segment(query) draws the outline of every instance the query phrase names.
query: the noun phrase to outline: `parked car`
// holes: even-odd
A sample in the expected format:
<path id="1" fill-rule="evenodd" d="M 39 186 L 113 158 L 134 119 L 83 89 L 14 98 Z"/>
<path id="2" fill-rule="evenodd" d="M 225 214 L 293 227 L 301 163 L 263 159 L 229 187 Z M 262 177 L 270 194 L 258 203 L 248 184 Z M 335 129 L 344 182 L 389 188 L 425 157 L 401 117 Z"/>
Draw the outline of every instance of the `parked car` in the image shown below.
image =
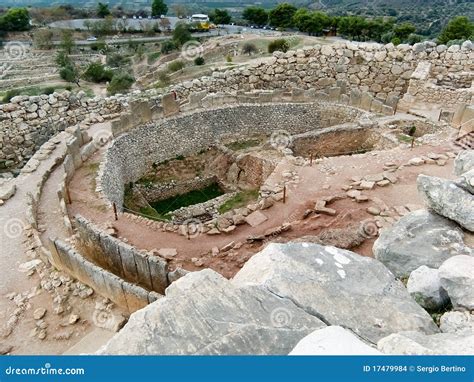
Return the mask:
<path id="1" fill-rule="evenodd" d="M 97 41 L 97 38 L 95 36 L 91 36 L 87 38 L 87 41 Z"/>

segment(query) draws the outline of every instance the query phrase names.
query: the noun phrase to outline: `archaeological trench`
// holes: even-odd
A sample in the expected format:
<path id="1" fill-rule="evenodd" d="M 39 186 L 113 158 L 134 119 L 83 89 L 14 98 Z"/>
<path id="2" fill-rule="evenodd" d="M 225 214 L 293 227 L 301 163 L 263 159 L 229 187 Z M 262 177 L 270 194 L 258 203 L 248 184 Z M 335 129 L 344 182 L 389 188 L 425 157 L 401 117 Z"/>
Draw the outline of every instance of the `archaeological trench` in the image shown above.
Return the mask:
<path id="1" fill-rule="evenodd" d="M 305 354 L 329 354 L 337 351 L 325 343 L 335 338 L 347 354 L 472 354 L 474 350 L 474 251 L 473 44 L 447 46 L 430 43 L 400 46 L 342 42 L 281 53 L 254 64 L 177 85 L 162 91 L 145 91 L 105 98 L 66 93 L 32 97 L 18 96 L 0 107 L 0 187 L 2 291 L 2 353 L 197 354 Z M 31 334 L 22 342 L 22 333 Z"/>

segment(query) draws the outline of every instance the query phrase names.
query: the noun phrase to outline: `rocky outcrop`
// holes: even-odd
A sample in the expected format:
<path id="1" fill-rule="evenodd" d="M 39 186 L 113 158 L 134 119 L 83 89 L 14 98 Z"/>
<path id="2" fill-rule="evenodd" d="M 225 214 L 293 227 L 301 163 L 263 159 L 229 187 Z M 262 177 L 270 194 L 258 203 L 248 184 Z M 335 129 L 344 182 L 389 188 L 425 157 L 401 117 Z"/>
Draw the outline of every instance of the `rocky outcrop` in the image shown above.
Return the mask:
<path id="1" fill-rule="evenodd" d="M 377 346 L 380 351 L 387 354 L 402 355 L 472 355 L 474 352 L 474 334 L 466 335 L 461 335 L 449 333 L 441 333 L 430 335 L 426 335 L 421 332 L 405 332 L 394 334 L 380 340 Z"/>
<path id="2" fill-rule="evenodd" d="M 204 270 L 200 272 L 191 273 L 172 284 L 166 291 L 166 296 L 132 315 L 126 326 L 101 350 L 102 354 L 222 354 L 288 354 L 299 340 L 316 329 L 325 327 L 323 322 L 299 308 L 288 299 L 284 299 L 274 295 L 260 287 L 238 287 L 212 270 Z"/>
<path id="3" fill-rule="evenodd" d="M 424 175 L 419 175 L 417 181 L 418 187 L 418 191 L 425 201 L 427 206 L 439 214 L 455 221 L 468 230 L 474 233 L 474 198 L 470 193 L 459 187 L 455 183 L 451 181 Z"/>
<path id="4" fill-rule="evenodd" d="M 454 170 L 455 174 L 459 176 L 473 169 L 474 169 L 474 150 L 464 150 L 459 153 L 454 162 Z"/>
<path id="5" fill-rule="evenodd" d="M 351 332 L 339 326 L 329 326 L 325 328 L 317 330 L 302 339 L 290 353 L 289 355 L 374 355 L 378 355 L 382 354 L 374 348 L 361 341 L 360 339 Z"/>
<path id="6" fill-rule="evenodd" d="M 438 269 L 444 261 L 453 256 L 460 255 L 470 255 L 473 251 L 463 243 L 464 234 L 461 229 L 454 223 L 436 214 L 423 210 L 419 210 L 406 215 L 390 228 L 381 231 L 380 237 L 374 242 L 373 251 L 376 259 L 380 261 L 398 277 L 407 277 L 413 271 L 423 265 Z"/>
<path id="7" fill-rule="evenodd" d="M 474 310 L 474 257 L 468 256 L 456 256 L 446 261 L 439 269 L 440 282 L 442 287 L 447 293 L 452 303 L 454 308 Z"/>
<path id="8" fill-rule="evenodd" d="M 307 312 L 319 318 L 329 325 L 337 325 L 348 328 L 361 337 L 373 343 L 391 333 L 407 330 L 416 330 L 428 333 L 434 333 L 439 331 L 431 318 L 410 296 L 401 282 L 378 261 L 341 249 L 314 244 L 302 243 L 276 244 L 271 243 L 262 251 L 251 258 L 233 280 L 234 284 L 240 286 L 262 286 L 278 297 L 289 299 Z"/>
<path id="9" fill-rule="evenodd" d="M 438 270 L 425 266 L 421 266 L 410 274 L 407 284 L 408 291 L 418 304 L 428 310 L 434 310 L 439 309 L 446 305 L 449 301 L 449 298 L 445 290 L 442 288 Z"/>

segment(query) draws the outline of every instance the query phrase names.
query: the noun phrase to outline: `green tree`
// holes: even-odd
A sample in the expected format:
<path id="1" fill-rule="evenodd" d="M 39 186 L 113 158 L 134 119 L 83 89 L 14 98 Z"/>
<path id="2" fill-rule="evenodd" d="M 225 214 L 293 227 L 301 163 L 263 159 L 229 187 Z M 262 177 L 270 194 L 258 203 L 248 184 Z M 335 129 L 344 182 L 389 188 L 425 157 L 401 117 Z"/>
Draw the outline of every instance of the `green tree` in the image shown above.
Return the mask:
<path id="1" fill-rule="evenodd" d="M 265 10 L 265 9 L 261 7 L 257 7 L 253 6 L 254 7 L 249 7 L 244 10 L 242 16 L 247 21 L 252 24 L 261 25 L 266 25 L 268 21 L 268 14 Z"/>
<path id="2" fill-rule="evenodd" d="M 311 35 L 321 35 L 324 28 L 325 28 L 331 25 L 331 18 L 326 14 L 322 12 L 310 12 L 305 9 L 300 9 L 293 15 L 293 23 L 300 31 L 305 32 Z"/>
<path id="3" fill-rule="evenodd" d="M 61 78 L 66 81 L 69 82 L 74 83 L 79 86 L 81 86 L 79 84 L 80 74 L 77 68 L 72 63 L 61 68 L 59 73 Z"/>
<path id="4" fill-rule="evenodd" d="M 83 75 L 85 80 L 97 83 L 110 81 L 113 77 L 113 73 L 111 70 L 107 70 L 100 62 L 95 62 L 88 65 Z"/>
<path id="5" fill-rule="evenodd" d="M 119 93 L 126 92 L 132 85 L 135 81 L 135 80 L 130 74 L 126 73 L 118 73 L 113 76 L 113 77 L 107 89 L 108 94 L 112 94 L 111 95 Z"/>
<path id="6" fill-rule="evenodd" d="M 60 48 L 64 50 L 67 54 L 71 54 L 75 46 L 75 42 L 73 36 L 73 32 L 70 30 L 63 30 L 61 33 L 61 39 Z"/>
<path id="7" fill-rule="evenodd" d="M 99 2 L 97 8 L 97 16 L 101 18 L 105 18 L 106 16 L 110 15 L 110 11 L 107 4 Z"/>
<path id="8" fill-rule="evenodd" d="M 218 24 L 230 24 L 230 23 L 232 19 L 230 15 L 227 10 L 215 9 L 214 10 L 210 15 L 210 19 L 213 23 Z"/>
<path id="9" fill-rule="evenodd" d="M 293 26 L 293 22 L 292 19 L 297 10 L 296 6 L 286 3 L 282 3 L 275 8 L 270 11 L 269 16 L 269 20 L 271 25 L 275 27 L 284 28 L 289 28 Z"/>
<path id="10" fill-rule="evenodd" d="M 445 44 L 452 40 L 465 40 L 469 39 L 473 36 L 474 32 L 474 23 L 470 21 L 468 17 L 464 16 L 459 16 L 450 20 L 446 27 L 442 31 L 438 38 L 438 43 Z"/>
<path id="11" fill-rule="evenodd" d="M 30 29 L 30 18 L 28 10 L 25 8 L 11 8 L 4 14 L 0 16 L 0 30 L 9 32 L 14 31 L 25 31 Z"/>
<path id="12" fill-rule="evenodd" d="M 168 7 L 164 1 L 162 0 L 153 0 L 152 5 L 152 16 L 157 16 L 166 15 L 168 11 Z"/>
<path id="13" fill-rule="evenodd" d="M 407 41 L 409 36 L 414 33 L 416 32 L 416 27 L 412 24 L 408 22 L 404 22 L 406 23 L 399 24 L 394 27 L 393 30 L 395 38 L 397 38 L 402 42 L 403 42 Z"/>
<path id="14" fill-rule="evenodd" d="M 176 25 L 174 32 L 173 30 L 173 39 L 174 43 L 178 46 L 181 46 L 192 39 L 191 32 L 190 32 L 188 24 L 181 22 Z"/>

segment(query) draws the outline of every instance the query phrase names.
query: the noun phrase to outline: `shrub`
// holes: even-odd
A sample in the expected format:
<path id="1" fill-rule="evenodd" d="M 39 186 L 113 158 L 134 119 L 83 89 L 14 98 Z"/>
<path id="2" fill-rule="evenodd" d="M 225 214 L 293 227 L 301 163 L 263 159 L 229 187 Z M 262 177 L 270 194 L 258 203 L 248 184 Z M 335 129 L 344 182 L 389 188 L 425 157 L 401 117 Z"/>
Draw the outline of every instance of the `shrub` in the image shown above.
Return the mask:
<path id="1" fill-rule="evenodd" d="M 18 89 L 11 89 L 13 90 L 8 90 L 5 94 L 2 99 L 2 102 L 7 103 L 9 103 L 13 97 L 17 96 L 21 94 L 21 91 Z"/>
<path id="2" fill-rule="evenodd" d="M 161 53 L 159 52 L 153 52 L 148 54 L 147 59 L 148 64 L 153 64 L 161 55 Z"/>
<path id="3" fill-rule="evenodd" d="M 107 64 L 108 66 L 117 68 L 130 64 L 130 59 L 118 53 L 107 54 Z"/>
<path id="4" fill-rule="evenodd" d="M 49 95 L 54 93 L 55 92 L 55 88 L 53 87 L 46 87 L 43 92 L 45 93 L 43 94 Z"/>
<path id="5" fill-rule="evenodd" d="M 89 81 L 98 83 L 103 82 L 111 81 L 114 73 L 110 70 L 105 69 L 104 64 L 103 66 L 100 62 L 90 63 L 83 75 L 84 78 Z"/>
<path id="6" fill-rule="evenodd" d="M 248 42 L 243 45 L 242 51 L 244 54 L 248 54 L 250 57 L 254 52 L 255 54 L 258 50 L 255 44 Z"/>
<path id="7" fill-rule="evenodd" d="M 197 66 L 201 66 L 205 64 L 205 61 L 203 57 L 200 56 L 195 58 L 194 63 Z"/>
<path id="8" fill-rule="evenodd" d="M 69 82 L 78 83 L 79 79 L 79 75 L 77 69 L 72 65 L 68 65 L 63 67 L 62 67 L 59 73 L 61 78 L 66 81 Z"/>
<path id="9" fill-rule="evenodd" d="M 185 67 L 185 63 L 179 59 L 168 64 L 168 70 L 173 73 L 183 69 Z"/>
<path id="10" fill-rule="evenodd" d="M 278 39 L 273 41 L 268 45 L 268 49 L 269 53 L 272 53 L 276 51 L 286 52 L 288 51 L 290 47 L 288 41 L 284 39 Z"/>
<path id="11" fill-rule="evenodd" d="M 132 76 L 127 73 L 116 73 L 113 77 L 108 87 L 107 88 L 107 92 L 112 95 L 115 94 L 125 92 L 129 89 L 135 81 L 135 80 Z"/>
<path id="12" fill-rule="evenodd" d="M 167 40 L 163 42 L 161 46 L 161 53 L 166 54 L 168 54 L 175 50 L 177 48 L 175 43 L 171 40 Z"/>
<path id="13" fill-rule="evenodd" d="M 232 63 L 233 61 L 233 59 L 231 55 L 227 55 L 226 58 L 227 63 Z"/>

